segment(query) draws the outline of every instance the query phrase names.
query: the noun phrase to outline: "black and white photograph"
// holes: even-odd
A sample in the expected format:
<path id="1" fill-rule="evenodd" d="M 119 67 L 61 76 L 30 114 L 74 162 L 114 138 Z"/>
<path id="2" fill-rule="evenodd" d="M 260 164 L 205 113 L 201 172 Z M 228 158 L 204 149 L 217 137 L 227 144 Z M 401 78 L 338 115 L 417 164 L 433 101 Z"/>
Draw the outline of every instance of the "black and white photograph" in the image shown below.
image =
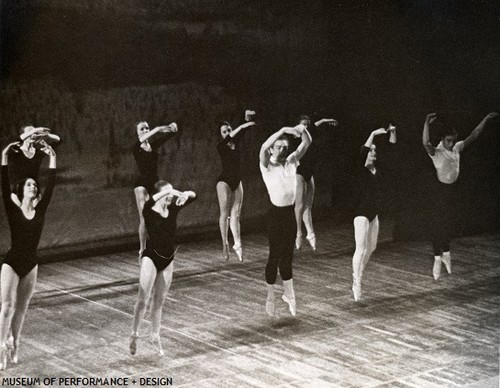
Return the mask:
<path id="1" fill-rule="evenodd" d="M 0 5 L 0 131 L 1 165 L 0 244 L 0 386 L 78 387 L 131 386 L 222 387 L 498 388 L 500 372 L 500 6 L 494 0 L 343 0 L 1 0 Z"/>

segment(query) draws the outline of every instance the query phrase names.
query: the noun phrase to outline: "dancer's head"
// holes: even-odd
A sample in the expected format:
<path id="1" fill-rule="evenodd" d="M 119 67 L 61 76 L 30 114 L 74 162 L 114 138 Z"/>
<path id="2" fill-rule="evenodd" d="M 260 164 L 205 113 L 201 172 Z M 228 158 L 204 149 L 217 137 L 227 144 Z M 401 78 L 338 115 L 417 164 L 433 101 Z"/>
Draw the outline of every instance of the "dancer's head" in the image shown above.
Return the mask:
<path id="1" fill-rule="evenodd" d="M 457 131 L 452 127 L 441 125 L 440 132 L 442 145 L 446 150 L 450 151 L 454 148 L 453 147 L 457 141 L 458 135 Z"/>
<path id="2" fill-rule="evenodd" d="M 15 193 L 20 201 L 22 202 L 24 198 L 30 199 L 34 199 L 38 197 L 39 193 L 38 187 L 39 187 L 38 183 L 32 178 L 28 178 L 30 177 L 19 180 L 15 188 Z"/>
<path id="3" fill-rule="evenodd" d="M 375 162 L 377 159 L 376 146 L 373 144 L 372 144 L 367 155 L 367 157 L 365 163 L 365 167 L 369 167 L 367 168 L 373 167 Z"/>
<path id="4" fill-rule="evenodd" d="M 157 181 L 154 186 L 155 190 L 155 194 L 165 190 L 167 191 L 173 189 L 173 187 L 169 182 L 162 180 Z M 169 193 L 163 197 L 158 201 L 163 204 L 170 205 L 174 196 L 172 193 Z"/>
<path id="5" fill-rule="evenodd" d="M 22 126 L 19 132 L 20 135 L 22 135 L 29 131 L 33 130 L 34 128 L 34 126 L 30 124 L 28 125 Z M 27 144 L 33 143 L 35 139 L 34 138 L 33 136 L 28 136 L 24 141 L 24 143 L 29 143 Z"/>
<path id="6" fill-rule="evenodd" d="M 311 121 L 310 117 L 307 115 L 301 115 L 299 118 L 299 124 L 301 124 L 307 127 L 310 125 Z"/>
<path id="7" fill-rule="evenodd" d="M 271 156 L 277 161 L 280 163 L 284 163 L 285 162 L 288 155 L 289 145 L 289 141 L 287 137 L 283 136 L 280 136 L 274 143 L 270 149 Z"/>
<path id="8" fill-rule="evenodd" d="M 136 127 L 137 135 L 139 138 L 149 132 L 150 130 L 148 123 L 145 121 L 140 121 L 136 123 Z"/>
<path id="9" fill-rule="evenodd" d="M 218 127 L 218 132 L 223 139 L 227 137 L 230 133 L 232 130 L 231 126 L 230 125 L 227 121 L 224 121 L 220 123 Z"/>

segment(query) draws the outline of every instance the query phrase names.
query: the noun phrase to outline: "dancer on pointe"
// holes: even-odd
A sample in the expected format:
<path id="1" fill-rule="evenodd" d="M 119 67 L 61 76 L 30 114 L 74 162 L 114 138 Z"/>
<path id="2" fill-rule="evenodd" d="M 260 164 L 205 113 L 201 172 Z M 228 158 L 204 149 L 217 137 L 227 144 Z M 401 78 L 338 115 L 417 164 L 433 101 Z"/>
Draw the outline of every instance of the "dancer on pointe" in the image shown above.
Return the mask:
<path id="1" fill-rule="evenodd" d="M 136 124 L 136 128 L 138 139 L 133 148 L 133 154 L 139 170 L 139 176 L 136 180 L 135 185 L 134 192 L 140 220 L 138 231 L 140 244 L 139 257 L 141 257 L 142 253 L 146 247 L 146 242 L 147 236 L 143 214 L 144 203 L 149 199 L 150 193 L 154 192 L 154 186 L 158 179 L 158 158 L 157 149 L 177 132 L 177 124 L 174 122 L 166 126 L 159 126 L 150 131 L 147 121 L 141 121 Z"/>
<path id="2" fill-rule="evenodd" d="M 55 182 L 56 160 L 56 155 L 52 147 L 47 144 L 40 150 L 50 156 L 48 180 L 42 198 L 37 200 L 40 196 L 40 189 L 36 180 L 32 178 L 24 178 L 17 183 L 16 190 L 16 198 L 20 201 L 20 205 L 12 200 L 9 176 L 9 153 L 20 143 L 16 142 L 8 145 L 2 152 L 2 195 L 11 232 L 11 247 L 6 256 L 2 266 L 1 275 L 1 298 L 2 302 L 0 314 L 0 369 L 4 370 L 7 365 L 7 357 L 15 365 L 18 361 L 19 339 L 27 310 L 37 281 L 38 261 L 36 250 L 39 242 L 43 227 L 47 208 L 51 199 Z M 13 337 L 8 340 L 9 332 Z"/>
<path id="3" fill-rule="evenodd" d="M 436 209 L 433 213 L 432 220 L 432 242 L 434 254 L 433 275 L 434 279 L 438 280 L 440 276 L 442 264 L 444 263 L 448 273 L 451 273 L 451 256 L 450 251 L 451 231 L 453 228 L 453 221 L 455 210 L 454 204 L 456 187 L 455 183 L 458 179 L 460 168 L 460 153 L 475 140 L 481 133 L 488 122 L 498 116 L 498 113 L 493 112 L 485 116 L 482 120 L 465 140 L 457 142 L 458 133 L 452 128 L 444 128 L 441 134 L 441 140 L 437 147 L 433 146 L 430 141 L 429 130 L 430 124 L 434 122 L 437 118 L 437 113 L 432 113 L 428 114 L 424 123 L 422 142 L 424 147 L 431 158 L 435 167 L 438 181 L 437 180 L 433 198 L 433 208 Z"/>
<path id="4" fill-rule="evenodd" d="M 271 208 L 268 214 L 269 222 L 268 228 L 269 248 L 269 256 L 265 272 L 267 287 L 266 312 L 271 316 L 275 316 L 275 303 L 274 286 L 277 277 L 278 269 L 283 282 L 284 293 L 282 299 L 288 304 L 290 313 L 294 316 L 296 315 L 296 304 L 293 283 L 292 265 L 294 250 L 294 241 L 296 234 L 296 226 L 294 208 L 296 192 L 296 172 L 299 161 L 305 154 L 312 141 L 309 133 L 304 125 L 299 124 L 295 127 L 284 127 L 269 137 L 261 147 L 259 157 L 262 176 L 271 200 Z M 301 137 L 301 143 L 295 151 L 289 154 L 289 141 L 285 134 L 290 134 Z"/>
<path id="5" fill-rule="evenodd" d="M 302 115 L 299 120 L 299 124 L 305 125 L 313 139 L 310 149 L 301 160 L 297 170 L 297 182 L 295 208 L 295 214 L 297 226 L 297 232 L 295 246 L 298 251 L 302 246 L 302 223 L 303 221 L 307 232 L 306 238 L 314 252 L 316 249 L 316 238 L 313 226 L 312 217 L 312 208 L 314 199 L 315 187 L 315 183 L 313 175 L 314 171 L 314 166 L 318 163 L 319 155 L 318 139 L 315 140 L 318 129 L 324 122 L 337 127 L 338 123 L 335 119 L 330 119 L 324 118 L 313 123 L 308 115 Z"/>
<path id="6" fill-rule="evenodd" d="M 234 241 L 233 249 L 237 255 L 240 262 L 243 261 L 243 251 L 241 242 L 240 225 L 240 218 L 243 199 L 243 186 L 241 180 L 241 151 L 240 138 L 236 136 L 244 129 L 256 124 L 249 119 L 255 112 L 246 110 L 245 115 L 247 122 L 233 130 L 228 122 L 223 122 L 219 127 L 219 131 L 222 138 L 218 144 L 217 149 L 221 159 L 223 170 L 221 174 L 218 178 L 216 187 L 220 210 L 219 223 L 223 247 L 223 255 L 226 260 L 229 260 L 229 252 L 228 227 L 230 227 Z"/>
<path id="7" fill-rule="evenodd" d="M 145 250 L 142 254 L 140 273 L 138 298 L 134 308 L 133 327 L 130 342 L 130 352 L 134 355 L 137 349 L 137 340 L 139 336 L 139 329 L 145 314 L 148 300 L 152 297 L 151 314 L 152 331 L 149 338 L 150 342 L 155 345 L 159 354 L 163 356 L 160 334 L 161 319 L 163 304 L 172 282 L 173 270 L 173 262 L 175 251 L 174 245 L 177 226 L 177 217 L 180 210 L 196 198 L 196 194 L 192 191 L 181 192 L 174 189 L 170 183 L 160 180 L 154 185 L 155 193 L 144 205 L 143 214 L 148 235 L 148 239 Z"/>
<path id="8" fill-rule="evenodd" d="M 389 144 L 395 144 L 397 139 L 396 132 L 396 127 L 390 124 L 388 129 L 380 128 L 372 132 L 363 146 L 362 146 L 358 163 L 358 178 L 357 195 L 359 196 L 354 218 L 355 250 L 352 260 L 353 276 L 353 281 L 352 290 L 355 301 L 359 301 L 362 293 L 361 286 L 361 282 L 364 270 L 377 245 L 379 226 L 378 214 L 380 210 L 382 198 L 382 186 L 380 169 L 374 165 L 377 159 L 376 147 L 374 143 L 375 137 L 384 134 L 389 133 Z"/>

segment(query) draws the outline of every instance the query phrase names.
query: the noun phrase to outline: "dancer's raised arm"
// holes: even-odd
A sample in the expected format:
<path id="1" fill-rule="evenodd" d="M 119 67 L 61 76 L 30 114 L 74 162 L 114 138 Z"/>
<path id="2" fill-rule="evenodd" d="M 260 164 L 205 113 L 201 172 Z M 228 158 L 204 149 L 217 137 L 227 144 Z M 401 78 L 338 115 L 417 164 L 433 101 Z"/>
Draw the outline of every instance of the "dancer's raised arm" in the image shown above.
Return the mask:
<path id="1" fill-rule="evenodd" d="M 491 112 L 482 119 L 482 120 L 470 134 L 464 141 L 464 143 L 463 147 L 465 148 L 471 144 L 471 143 L 477 139 L 484 129 L 487 123 L 491 120 L 499 116 L 500 115 L 496 112 Z"/>

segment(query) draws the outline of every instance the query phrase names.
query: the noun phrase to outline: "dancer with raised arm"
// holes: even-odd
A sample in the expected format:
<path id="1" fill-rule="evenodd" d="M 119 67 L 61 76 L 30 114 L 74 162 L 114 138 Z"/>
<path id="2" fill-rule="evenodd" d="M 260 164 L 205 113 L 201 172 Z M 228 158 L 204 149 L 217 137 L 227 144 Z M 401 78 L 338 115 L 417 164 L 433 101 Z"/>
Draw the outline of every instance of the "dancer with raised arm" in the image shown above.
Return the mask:
<path id="1" fill-rule="evenodd" d="M 271 201 L 271 208 L 268 214 L 268 220 L 269 256 L 265 272 L 267 287 L 266 312 L 271 316 L 275 316 L 275 303 L 274 286 L 277 277 L 278 269 L 283 282 L 284 293 L 282 299 L 288 304 L 290 313 L 294 316 L 296 315 L 296 304 L 293 283 L 292 265 L 294 250 L 294 242 L 296 235 L 296 226 L 294 208 L 297 183 L 296 173 L 299 162 L 306 152 L 312 141 L 309 133 L 304 125 L 299 124 L 295 127 L 284 127 L 269 137 L 261 147 L 259 155 L 261 173 Z M 289 154 L 289 141 L 285 134 L 290 134 L 301 137 L 301 143 L 295 151 Z"/>
<path id="2" fill-rule="evenodd" d="M 302 159 L 297 169 L 297 183 L 295 207 L 295 212 L 297 227 L 297 232 L 295 244 L 296 249 L 301 249 L 302 245 L 302 221 L 306 228 L 306 239 L 313 250 L 316 251 L 316 238 L 313 226 L 312 217 L 312 208 L 314 199 L 315 187 L 315 183 L 313 175 L 315 166 L 318 162 L 320 157 L 319 146 L 320 139 L 316 139 L 317 129 L 323 124 L 327 123 L 333 126 L 338 126 L 337 120 L 324 118 L 313 123 L 308 115 L 301 115 L 298 123 L 306 126 L 313 140 L 309 150 Z"/>
<path id="3" fill-rule="evenodd" d="M 30 177 L 22 178 L 16 185 L 15 192 L 18 203 L 12 200 L 9 176 L 9 153 L 20 143 L 11 143 L 2 151 L 2 194 L 11 233 L 11 247 L 6 256 L 2 266 L 0 282 L 1 283 L 0 340 L 0 369 L 4 370 L 7 365 L 7 357 L 15 365 L 18 361 L 19 339 L 27 310 L 37 281 L 38 261 L 36 252 L 44 224 L 46 211 L 51 199 L 55 182 L 56 160 L 56 155 L 52 147 L 47 144 L 40 150 L 50 156 L 48 182 L 40 200 L 40 188 L 36 180 Z M 8 342 L 9 332 L 13 338 Z"/>
<path id="4" fill-rule="evenodd" d="M 147 121 L 141 121 L 136 124 L 136 130 L 138 139 L 134 145 L 133 154 L 139 170 L 139 176 L 136 180 L 135 185 L 134 192 L 140 220 L 138 230 L 140 246 L 139 253 L 139 258 L 146 247 L 146 243 L 147 235 L 142 211 L 145 203 L 154 191 L 154 186 L 158 179 L 158 155 L 157 150 L 162 144 L 173 136 L 178 130 L 175 122 L 165 126 L 159 126 L 150 131 Z"/>
<path id="5" fill-rule="evenodd" d="M 450 250 L 451 232 L 453 228 L 455 209 L 454 205 L 455 199 L 456 183 L 460 170 L 460 154 L 467 147 L 480 135 L 488 122 L 499 115 L 493 111 L 486 116 L 482 120 L 465 140 L 457 142 L 458 135 L 454 128 L 444 127 L 441 134 L 441 140 L 436 148 L 430 143 L 429 127 L 437 118 L 437 113 L 431 113 L 426 116 L 422 137 L 423 146 L 431 158 L 437 173 L 437 181 L 433 196 L 432 231 L 432 242 L 434 255 L 433 276 L 435 280 L 439 279 L 443 262 L 448 273 L 451 273 L 451 257 Z"/>
<path id="6" fill-rule="evenodd" d="M 377 154 L 376 147 L 374 143 L 375 137 L 384 134 L 389 133 L 389 143 L 395 144 L 397 139 L 396 134 L 396 127 L 390 124 L 388 129 L 380 128 L 372 132 L 361 149 L 358 165 L 358 173 L 357 192 L 358 200 L 355 212 L 354 222 L 355 245 L 355 251 L 352 259 L 353 277 L 353 282 L 352 289 L 355 302 L 361 299 L 362 290 L 361 283 L 364 271 L 367 264 L 377 245 L 379 228 L 379 220 L 378 215 L 380 211 L 382 199 L 382 185 L 380 169 L 376 166 Z"/>
<path id="7" fill-rule="evenodd" d="M 133 328 L 130 340 L 130 354 L 136 354 L 140 326 L 144 316 L 149 298 L 152 297 L 151 314 L 152 331 L 149 340 L 155 347 L 160 355 L 164 355 L 161 343 L 160 334 L 161 320 L 163 304 L 172 282 L 174 254 L 176 250 L 174 246 L 177 227 L 177 217 L 180 210 L 195 199 L 196 195 L 193 191 L 187 191 L 181 192 L 174 189 L 170 183 L 160 180 L 154 186 L 155 192 L 144 205 L 143 213 L 148 237 L 145 251 L 142 253 L 140 273 L 138 298 L 134 309 Z"/>
<path id="8" fill-rule="evenodd" d="M 233 249 L 238 257 L 239 261 L 243 261 L 243 252 L 241 240 L 240 225 L 240 218 L 243 199 L 243 186 L 241 180 L 241 143 L 238 135 L 242 130 L 256 124 L 252 121 L 248 121 L 233 130 L 228 122 L 224 122 L 219 125 L 219 132 L 222 139 L 217 145 L 217 149 L 221 159 L 223 171 L 217 180 L 216 188 L 220 211 L 219 223 L 223 247 L 223 255 L 226 260 L 229 260 L 229 249 L 228 230 L 230 226 L 234 242 Z M 247 111 L 246 118 L 249 112 L 256 113 L 251 111 Z"/>

